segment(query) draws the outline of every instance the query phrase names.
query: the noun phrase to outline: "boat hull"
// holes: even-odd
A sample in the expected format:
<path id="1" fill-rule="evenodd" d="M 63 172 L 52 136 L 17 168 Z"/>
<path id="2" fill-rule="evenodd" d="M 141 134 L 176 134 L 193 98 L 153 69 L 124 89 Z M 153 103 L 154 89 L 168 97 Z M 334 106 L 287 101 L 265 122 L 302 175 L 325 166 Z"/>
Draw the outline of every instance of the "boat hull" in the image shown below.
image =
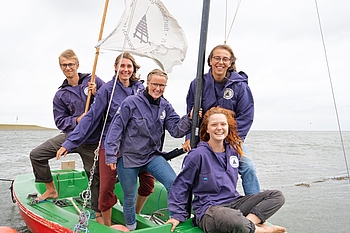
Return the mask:
<path id="1" fill-rule="evenodd" d="M 45 184 L 41 183 L 35 183 L 33 174 L 26 174 L 17 176 L 13 185 L 14 200 L 15 199 L 22 218 L 32 233 L 54 233 L 58 232 L 62 233 L 74 231 L 75 227 L 83 225 L 77 225 L 79 221 L 79 215 L 70 198 L 73 198 L 74 202 L 81 211 L 83 200 L 79 194 L 87 188 L 88 180 L 84 171 L 70 170 L 72 171 L 60 170 L 52 171 L 55 186 L 60 196 L 55 201 L 49 200 L 32 205 L 32 200 L 30 196 L 34 196 L 35 192 L 40 196 L 45 190 Z M 154 191 L 148 199 L 142 211 L 142 215 L 137 215 L 137 229 L 132 232 L 139 233 L 163 233 L 170 232 L 171 224 L 163 224 L 159 225 L 143 215 L 151 216 L 149 215 L 167 207 L 167 193 L 164 187 L 160 183 L 156 182 Z M 115 205 L 112 209 L 112 224 L 125 224 L 122 207 L 123 199 L 123 192 L 118 182 L 115 188 L 115 192 L 121 202 Z M 88 215 L 91 213 L 87 226 L 89 232 L 122 232 L 118 230 L 98 223 L 94 220 L 94 214 L 91 210 L 88 205 L 85 209 Z M 197 227 L 191 226 L 191 218 L 188 221 L 179 225 L 176 229 L 178 233 L 202 233 L 203 231 Z M 158 216 L 160 220 L 164 221 L 169 218 L 168 211 L 161 212 L 165 216 Z"/>

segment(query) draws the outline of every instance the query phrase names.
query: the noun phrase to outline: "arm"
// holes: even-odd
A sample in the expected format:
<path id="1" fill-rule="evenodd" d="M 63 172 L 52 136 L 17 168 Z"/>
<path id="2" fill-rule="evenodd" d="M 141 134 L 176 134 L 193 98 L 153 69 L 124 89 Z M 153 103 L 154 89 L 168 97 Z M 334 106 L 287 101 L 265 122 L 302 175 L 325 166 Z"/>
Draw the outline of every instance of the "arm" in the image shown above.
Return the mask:
<path id="1" fill-rule="evenodd" d="M 122 137 L 123 137 L 124 131 L 129 120 L 131 116 L 131 113 L 130 108 L 126 102 L 123 102 L 120 107 L 118 111 L 113 118 L 106 135 L 105 143 L 106 163 L 109 166 L 114 169 L 117 162 L 117 159 L 116 154 L 118 153 Z M 114 166 L 110 166 L 110 165 L 114 164 Z"/>
<path id="2" fill-rule="evenodd" d="M 108 92 L 101 89 L 97 94 L 95 98 L 94 102 L 91 107 L 87 113 L 82 119 L 75 129 L 71 132 L 66 140 L 62 145 L 62 147 L 66 148 L 69 153 L 76 148 L 82 145 L 91 135 L 96 129 L 102 121 L 106 108 L 108 104 Z"/>
<path id="3" fill-rule="evenodd" d="M 250 129 L 253 122 L 254 116 L 254 101 L 252 93 L 247 83 L 245 82 L 241 82 L 238 96 L 237 100 L 237 104 L 234 110 L 235 114 L 235 118 L 237 122 L 238 131 L 239 135 L 243 141 L 247 135 Z"/>
<path id="4" fill-rule="evenodd" d="M 64 131 L 62 132 L 67 132 L 71 131 L 75 128 L 77 124 L 77 120 L 78 116 L 72 116 L 70 111 L 65 102 L 60 95 L 62 93 L 57 92 L 54 98 L 53 103 L 53 110 L 54 120 L 56 125 L 58 129 Z"/>
<path id="5" fill-rule="evenodd" d="M 169 102 L 165 108 L 166 112 L 166 117 L 164 122 L 165 126 L 165 129 L 169 131 L 170 135 L 175 138 L 180 138 L 186 135 L 191 129 L 191 123 L 192 123 L 190 118 L 187 114 L 181 118 L 180 117 L 175 111 L 171 105 Z"/>
<path id="6" fill-rule="evenodd" d="M 171 218 L 166 222 L 173 224 L 172 231 L 174 231 L 175 227 L 181 222 L 185 221 L 190 217 L 186 209 L 187 203 L 189 198 L 192 194 L 190 190 L 193 188 L 193 184 L 197 183 L 196 181 L 198 177 L 199 170 L 200 164 L 200 155 L 193 149 L 184 159 L 182 169 L 176 178 L 169 192 L 168 205 L 169 210 L 172 214 Z"/>

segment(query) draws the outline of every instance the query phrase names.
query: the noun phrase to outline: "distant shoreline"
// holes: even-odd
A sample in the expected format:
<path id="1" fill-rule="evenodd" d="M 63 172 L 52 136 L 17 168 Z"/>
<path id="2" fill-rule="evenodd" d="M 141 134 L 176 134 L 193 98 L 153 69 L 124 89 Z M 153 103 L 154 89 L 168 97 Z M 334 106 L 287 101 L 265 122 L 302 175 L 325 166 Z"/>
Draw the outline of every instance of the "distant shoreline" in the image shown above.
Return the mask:
<path id="1" fill-rule="evenodd" d="M 49 128 L 36 125 L 30 125 L 12 124 L 0 124 L 0 130 L 58 130 L 54 128 Z"/>

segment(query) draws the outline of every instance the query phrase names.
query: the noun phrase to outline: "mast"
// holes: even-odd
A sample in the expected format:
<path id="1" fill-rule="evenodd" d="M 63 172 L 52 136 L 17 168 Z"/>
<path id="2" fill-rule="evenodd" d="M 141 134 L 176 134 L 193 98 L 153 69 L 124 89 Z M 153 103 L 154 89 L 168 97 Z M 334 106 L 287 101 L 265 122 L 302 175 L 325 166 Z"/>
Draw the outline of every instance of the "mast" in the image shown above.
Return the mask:
<path id="1" fill-rule="evenodd" d="M 204 71 L 205 55 L 207 39 L 208 26 L 209 18 L 210 0 L 203 0 L 202 18 L 201 23 L 201 27 L 199 47 L 198 60 L 197 68 L 196 83 L 195 94 L 193 114 L 192 118 L 191 139 L 191 148 L 195 148 L 199 141 L 199 109 L 201 108 L 202 92 L 203 75 Z"/>
<path id="2" fill-rule="evenodd" d="M 105 3 L 103 15 L 101 24 L 100 29 L 99 38 L 98 36 L 98 40 L 99 42 L 102 38 L 105 21 L 107 9 L 108 8 L 109 0 L 106 0 Z M 97 64 L 100 48 L 96 48 L 95 56 L 92 73 L 91 76 L 90 82 L 95 82 L 95 76 Z M 92 92 L 90 89 L 88 92 L 88 94 L 85 109 L 85 114 L 89 109 Z"/>

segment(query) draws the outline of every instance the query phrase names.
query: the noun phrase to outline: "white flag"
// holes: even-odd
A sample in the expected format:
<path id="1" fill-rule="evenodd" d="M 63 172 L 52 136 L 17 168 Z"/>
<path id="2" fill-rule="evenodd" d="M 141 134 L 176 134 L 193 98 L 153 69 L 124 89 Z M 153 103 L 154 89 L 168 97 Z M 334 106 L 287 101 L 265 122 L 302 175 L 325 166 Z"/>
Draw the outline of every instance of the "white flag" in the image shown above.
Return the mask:
<path id="1" fill-rule="evenodd" d="M 187 41 L 184 32 L 178 23 L 168 11 L 160 0 L 125 0 L 125 10 L 115 29 L 114 29 L 110 35 L 98 42 L 96 48 L 119 51 L 126 51 L 132 54 L 151 58 L 166 72 L 171 72 L 173 66 L 182 64 L 187 52 Z"/>

